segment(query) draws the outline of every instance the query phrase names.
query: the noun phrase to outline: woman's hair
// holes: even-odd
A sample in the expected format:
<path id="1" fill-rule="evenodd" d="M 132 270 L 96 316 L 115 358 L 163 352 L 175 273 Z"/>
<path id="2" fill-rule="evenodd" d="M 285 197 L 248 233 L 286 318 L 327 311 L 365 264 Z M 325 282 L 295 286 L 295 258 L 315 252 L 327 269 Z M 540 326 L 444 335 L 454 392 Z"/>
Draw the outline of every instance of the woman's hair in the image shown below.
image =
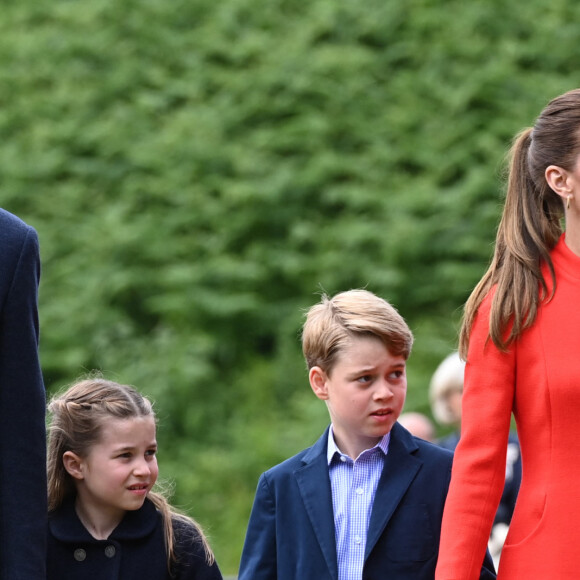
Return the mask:
<path id="1" fill-rule="evenodd" d="M 81 457 L 86 457 L 92 448 L 99 440 L 109 418 L 126 419 L 144 417 L 155 417 L 152 403 L 131 386 L 121 384 L 98 377 L 93 377 L 75 383 L 63 393 L 52 398 L 48 406 L 51 419 L 48 431 L 48 512 L 58 509 L 66 498 L 76 495 L 76 488 L 73 478 L 64 467 L 63 454 L 70 451 Z M 169 568 L 177 559 L 175 548 L 174 522 L 188 522 L 193 525 L 204 548 L 207 562 L 211 564 L 215 559 L 205 536 L 199 525 L 191 518 L 176 512 L 161 493 L 151 491 L 147 496 L 161 514 L 163 523 Z"/>
<path id="2" fill-rule="evenodd" d="M 466 303 L 459 343 L 460 355 L 466 359 L 470 333 L 478 308 L 491 288 L 495 286 L 490 315 L 489 335 L 496 346 L 503 351 L 526 329 L 530 327 L 536 319 L 539 302 L 552 298 L 556 284 L 555 275 L 550 253 L 562 234 L 563 200 L 549 187 L 544 171 L 552 164 L 571 172 L 574 168 L 580 151 L 580 89 L 575 89 L 553 99 L 545 108 L 537 119 L 533 128 L 525 129 L 516 136 L 511 148 L 506 197 L 503 213 L 498 229 L 492 262 Z M 541 270 L 541 262 L 547 263 L 552 283 L 550 291 Z"/>
<path id="3" fill-rule="evenodd" d="M 381 340 L 392 355 L 409 358 L 413 342 L 413 334 L 403 318 L 391 304 L 369 291 L 361 289 L 357 289 L 340 293 L 331 298 L 324 294 L 319 302 L 308 311 L 302 333 L 302 346 L 308 369 L 318 366 L 330 375 L 338 354 L 353 336 L 373 336 Z"/>

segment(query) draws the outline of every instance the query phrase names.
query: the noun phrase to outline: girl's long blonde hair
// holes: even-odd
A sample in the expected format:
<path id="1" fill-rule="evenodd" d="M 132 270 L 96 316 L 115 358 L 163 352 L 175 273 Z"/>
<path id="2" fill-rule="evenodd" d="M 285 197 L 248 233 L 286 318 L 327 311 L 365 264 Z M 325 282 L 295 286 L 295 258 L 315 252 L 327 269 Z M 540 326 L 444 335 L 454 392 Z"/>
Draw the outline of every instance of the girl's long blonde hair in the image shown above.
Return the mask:
<path id="1" fill-rule="evenodd" d="M 131 386 L 120 384 L 98 377 L 82 380 L 73 385 L 62 394 L 55 396 L 49 404 L 48 409 L 51 419 L 48 431 L 48 502 L 49 512 L 58 509 L 67 498 L 77 494 L 74 481 L 64 467 L 63 454 L 69 450 L 82 457 L 86 457 L 91 447 L 98 442 L 108 419 L 113 418 L 121 419 L 150 416 L 156 418 L 151 402 Z M 173 523 L 177 521 L 188 522 L 194 527 L 198 540 L 202 543 L 208 564 L 214 563 L 214 556 L 207 540 L 200 526 L 191 518 L 174 510 L 162 493 L 150 491 L 147 496 L 157 509 L 162 517 L 169 570 L 177 561 Z"/>
<path id="2" fill-rule="evenodd" d="M 569 171 L 574 170 L 580 150 L 580 89 L 575 89 L 553 99 L 540 114 L 533 128 L 524 129 L 516 137 L 511 147 L 506 197 L 502 217 L 498 228 L 494 253 L 491 264 L 466 303 L 459 341 L 459 352 L 466 360 L 471 329 L 479 307 L 490 290 L 495 287 L 490 314 L 489 335 L 495 345 L 503 351 L 528 328 L 534 323 L 540 302 L 553 296 L 556 286 L 556 281 L 550 253 L 562 234 L 563 200 L 549 187 L 544 173 L 548 166 L 555 165 Z M 552 282 L 550 289 L 541 269 L 542 262 L 547 264 Z"/>

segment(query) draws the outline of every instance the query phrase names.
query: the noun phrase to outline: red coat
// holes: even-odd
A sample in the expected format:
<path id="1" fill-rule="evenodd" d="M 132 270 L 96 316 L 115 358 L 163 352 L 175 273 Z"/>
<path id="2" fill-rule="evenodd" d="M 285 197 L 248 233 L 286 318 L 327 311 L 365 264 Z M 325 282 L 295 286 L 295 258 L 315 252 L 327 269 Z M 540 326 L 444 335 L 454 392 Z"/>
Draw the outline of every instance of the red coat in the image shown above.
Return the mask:
<path id="1" fill-rule="evenodd" d="M 436 580 L 468 580 L 477 579 L 494 515 L 503 489 L 506 450 L 512 410 L 515 416 L 521 448 L 523 471 L 522 481 L 508 536 L 500 560 L 497 580 L 518 580 L 543 579 L 566 580 L 578 577 L 578 555 L 580 547 L 580 345 L 580 258 L 570 251 L 562 237 L 552 252 L 557 284 L 554 298 L 540 307 L 537 320 L 511 347 L 507 353 L 500 352 L 488 338 L 491 295 L 481 305 L 471 335 L 464 389 L 461 439 L 455 455 L 450 488 L 444 513 Z M 544 268 L 546 280 L 550 280 L 548 270 Z"/>

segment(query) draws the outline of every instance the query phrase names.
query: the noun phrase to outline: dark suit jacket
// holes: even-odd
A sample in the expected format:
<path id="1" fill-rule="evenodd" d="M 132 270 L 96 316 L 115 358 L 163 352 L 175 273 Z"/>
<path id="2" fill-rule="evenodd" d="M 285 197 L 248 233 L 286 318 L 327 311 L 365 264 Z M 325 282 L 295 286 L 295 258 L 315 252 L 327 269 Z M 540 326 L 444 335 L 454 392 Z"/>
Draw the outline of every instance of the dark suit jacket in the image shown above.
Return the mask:
<path id="1" fill-rule="evenodd" d="M 178 561 L 173 567 L 171 576 L 168 569 L 164 535 L 164 524 L 158 511 L 150 501 L 146 500 L 140 509 L 128 511 L 121 522 L 106 540 L 98 540 L 92 537 L 80 521 L 74 507 L 74 497 L 66 500 L 60 508 L 50 514 L 49 521 L 47 580 L 223 580 L 217 562 L 209 566 L 205 560 L 205 553 L 196 531 L 191 524 L 184 523 L 176 519 L 173 523 L 175 550 Z"/>
<path id="2" fill-rule="evenodd" d="M 37 297 L 40 267 L 38 240 L 35 230 L 11 214 L 0 209 L 0 580 L 41 580 L 45 579 L 46 514 L 47 506 L 45 432 L 45 394 L 38 356 L 38 328 Z"/>
<path id="3" fill-rule="evenodd" d="M 331 489 L 327 460 L 328 428 L 316 444 L 266 472 L 260 477 L 242 555 L 239 580 L 338 580 L 338 571 Z M 367 538 L 362 580 L 433 580 L 437 558 L 442 515 L 451 473 L 452 453 L 414 437 L 397 423 L 393 428 L 383 471 L 376 491 Z M 488 570 L 483 570 L 482 578 L 495 578 L 492 562 L 487 560 Z"/>

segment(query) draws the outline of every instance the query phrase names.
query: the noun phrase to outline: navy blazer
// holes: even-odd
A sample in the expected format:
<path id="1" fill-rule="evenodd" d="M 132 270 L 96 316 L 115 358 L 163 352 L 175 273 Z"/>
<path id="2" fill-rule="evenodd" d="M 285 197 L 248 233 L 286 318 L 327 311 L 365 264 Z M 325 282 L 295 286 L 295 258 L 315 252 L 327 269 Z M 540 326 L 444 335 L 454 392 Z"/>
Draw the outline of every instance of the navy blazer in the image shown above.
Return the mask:
<path id="1" fill-rule="evenodd" d="M 331 489 L 327 459 L 328 428 L 315 445 L 267 471 L 260 477 L 248 527 L 240 565 L 239 580 L 338 580 L 338 571 Z M 368 530 L 362 580 L 433 580 L 438 553 L 441 521 L 451 473 L 452 453 L 415 437 L 397 423 L 393 426 L 388 452 L 375 497 Z M 488 555 L 480 578 L 493 579 L 496 573 Z"/>
<path id="2" fill-rule="evenodd" d="M 10 213 L 0 209 L 0 580 L 37 580 L 45 578 L 47 492 L 46 481 L 45 394 L 38 354 L 38 324 L 37 299 L 40 270 L 39 247 L 35 230 Z"/>

